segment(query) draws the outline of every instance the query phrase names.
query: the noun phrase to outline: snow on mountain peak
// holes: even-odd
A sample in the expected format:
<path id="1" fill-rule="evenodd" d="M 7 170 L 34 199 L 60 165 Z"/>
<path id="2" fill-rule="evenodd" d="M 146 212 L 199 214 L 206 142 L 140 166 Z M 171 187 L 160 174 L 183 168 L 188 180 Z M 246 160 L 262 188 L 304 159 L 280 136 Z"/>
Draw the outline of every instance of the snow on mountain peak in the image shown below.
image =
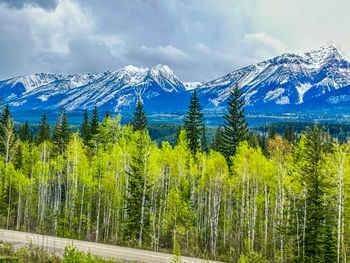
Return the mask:
<path id="1" fill-rule="evenodd" d="M 129 66 L 126 66 L 120 70 L 116 70 L 115 72 L 118 72 L 122 70 L 129 72 L 135 73 L 136 72 L 144 71 L 144 70 L 148 68 L 140 67 L 141 68 L 131 65 L 127 65 Z"/>
<path id="2" fill-rule="evenodd" d="M 258 107 L 268 105 L 272 107 L 309 105 L 312 101 L 331 94 L 333 103 L 340 100 L 350 85 L 349 64 L 332 44 L 315 50 L 303 53 L 287 53 L 265 61 L 239 69 L 214 80 L 205 83 L 197 82 L 182 82 L 167 65 L 158 64 L 152 68 L 129 65 L 123 68 L 110 72 L 88 74 L 90 73 L 65 75 L 55 74 L 34 74 L 11 79 L 0 82 L 0 98 L 19 108 L 52 108 L 63 106 L 69 110 L 80 109 L 90 109 L 95 105 L 117 111 L 123 109 L 130 109 L 134 107 L 135 100 L 139 98 L 159 111 L 165 111 L 170 107 L 175 108 L 184 103 L 182 100 L 196 88 L 202 104 L 204 108 L 223 108 L 232 86 L 237 83 L 243 90 L 248 107 Z M 160 105 L 165 109 L 159 109 Z"/>

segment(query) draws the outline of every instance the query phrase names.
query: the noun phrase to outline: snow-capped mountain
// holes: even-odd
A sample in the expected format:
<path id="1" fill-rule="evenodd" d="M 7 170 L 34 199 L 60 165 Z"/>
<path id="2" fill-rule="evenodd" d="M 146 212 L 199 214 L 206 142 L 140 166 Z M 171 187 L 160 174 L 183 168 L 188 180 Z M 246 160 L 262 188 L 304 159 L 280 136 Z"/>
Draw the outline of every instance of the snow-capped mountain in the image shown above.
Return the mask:
<path id="1" fill-rule="evenodd" d="M 111 111 L 132 110 L 137 100 L 141 98 L 149 109 L 156 110 L 156 107 L 166 106 L 168 97 L 171 96 L 174 103 L 179 94 L 186 92 L 184 85 L 169 68 L 168 66 L 158 65 L 152 68 L 135 67 L 131 65 L 116 71 L 93 74 L 58 75 L 54 74 L 35 74 L 11 79 L 0 82 L 0 92 L 3 101 L 7 101 L 15 109 L 56 109 L 64 106 L 67 110 L 86 109 L 92 109 L 95 105 L 103 109 L 108 109 Z M 153 103 L 146 103 L 151 100 Z M 172 105 L 167 105 L 170 109 Z"/>
<path id="2" fill-rule="evenodd" d="M 146 110 L 157 112 L 178 111 L 186 109 L 193 89 L 197 89 L 201 104 L 207 109 L 222 110 L 226 105 L 226 100 L 232 85 L 237 84 L 243 89 L 248 110 L 272 110 L 277 111 L 286 109 L 293 110 L 307 109 L 320 110 L 329 107 L 346 107 L 350 109 L 350 63 L 343 58 L 334 46 L 326 46 L 314 51 L 298 54 L 283 54 L 274 58 L 234 71 L 220 78 L 205 83 L 201 82 L 181 82 L 168 66 L 160 65 L 151 68 L 128 66 L 117 71 L 92 74 L 33 74 L 0 81 L 0 99 L 10 104 L 13 110 L 54 109 L 64 107 L 68 110 L 92 109 L 95 105 L 102 109 L 107 109 L 113 112 L 133 110 L 138 99 L 144 102 Z"/>
<path id="3" fill-rule="evenodd" d="M 342 102 L 350 101 L 350 90 L 348 87 L 350 84 L 350 63 L 341 56 L 335 47 L 331 46 L 327 46 L 314 51 L 300 54 L 283 54 L 277 57 L 237 70 L 217 79 L 204 84 L 199 87 L 202 102 L 206 102 L 205 107 L 212 108 L 216 108 L 224 106 L 232 84 L 236 83 L 242 88 L 245 95 L 246 104 L 248 108 L 267 108 L 272 109 L 287 108 L 301 108 L 312 105 L 319 108 L 328 104 L 335 104 Z M 319 104 L 321 100 L 324 104 Z"/>

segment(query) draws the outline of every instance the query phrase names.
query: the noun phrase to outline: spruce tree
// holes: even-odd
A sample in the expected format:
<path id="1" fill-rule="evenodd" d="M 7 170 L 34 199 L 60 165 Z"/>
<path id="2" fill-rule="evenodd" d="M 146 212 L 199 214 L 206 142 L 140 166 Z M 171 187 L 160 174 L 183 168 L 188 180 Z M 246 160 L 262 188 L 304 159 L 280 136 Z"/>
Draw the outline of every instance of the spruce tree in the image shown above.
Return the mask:
<path id="1" fill-rule="evenodd" d="M 55 125 L 53 139 L 54 143 L 57 147 L 58 151 L 59 154 L 63 154 L 69 142 L 69 126 L 66 111 L 65 109 L 62 109 L 59 117 Z"/>
<path id="2" fill-rule="evenodd" d="M 88 135 L 92 138 L 96 135 L 98 134 L 99 130 L 100 122 L 99 124 L 98 114 L 98 110 L 97 106 L 95 106 L 93 111 L 89 126 L 90 131 L 89 132 L 90 134 Z"/>
<path id="3" fill-rule="evenodd" d="M 291 124 L 287 126 L 286 125 L 284 132 L 283 138 L 287 139 L 289 142 L 294 143 L 295 141 L 295 135 L 293 131 L 293 125 Z"/>
<path id="4" fill-rule="evenodd" d="M 209 148 L 208 147 L 208 140 L 207 138 L 205 125 L 203 122 L 202 127 L 202 132 L 201 141 L 202 151 L 204 152 L 208 152 Z"/>
<path id="5" fill-rule="evenodd" d="M 147 131 L 145 130 L 135 132 L 137 137 L 135 141 L 136 145 L 132 158 L 130 166 L 131 170 L 128 174 L 129 178 L 128 183 L 127 217 L 126 224 L 127 226 L 125 230 L 127 239 L 131 241 L 139 240 L 139 245 L 141 245 L 149 229 L 149 219 L 146 215 L 149 211 L 148 205 L 149 201 L 149 197 L 148 184 L 145 172 L 147 168 L 148 157 L 147 148 L 145 145 L 151 143 Z"/>
<path id="6" fill-rule="evenodd" d="M 326 202 L 326 198 L 328 190 L 331 186 L 324 169 L 326 163 L 325 154 L 331 150 L 331 144 L 328 136 L 324 131 L 320 131 L 316 125 L 312 131 L 309 127 L 304 138 L 305 147 L 300 156 L 301 165 L 300 170 L 301 179 L 306 188 L 306 202 L 307 212 L 305 234 L 305 262 L 332 262 L 327 260 L 336 257 L 335 232 L 336 226 L 334 216 L 336 213 Z"/>
<path id="7" fill-rule="evenodd" d="M 257 149 L 259 146 L 259 141 L 257 136 L 254 131 L 250 130 L 249 131 L 247 137 L 247 141 L 250 146 Z"/>
<path id="8" fill-rule="evenodd" d="M 143 105 L 139 99 L 137 102 L 137 103 L 132 119 L 131 123 L 134 128 L 134 130 L 140 130 L 138 131 L 146 130 L 148 122 L 147 117 L 144 110 L 143 109 Z"/>
<path id="9" fill-rule="evenodd" d="M 9 118 L 11 118 L 11 116 L 9 106 L 7 103 L 1 114 L 0 123 L 0 135 L 1 137 L 4 136 L 4 128 L 7 124 Z"/>
<path id="10" fill-rule="evenodd" d="M 19 130 L 18 135 L 20 140 L 23 141 L 30 141 L 31 136 L 29 130 L 29 125 L 27 120 L 24 124 L 19 127 Z"/>
<path id="11" fill-rule="evenodd" d="M 2 114 L 0 121 L 0 150 L 3 155 L 5 158 L 5 165 L 7 166 L 11 160 L 12 158 L 12 152 L 15 141 L 15 136 L 16 136 L 14 124 L 9 108 L 7 104 Z"/>
<path id="12" fill-rule="evenodd" d="M 184 119 L 184 129 L 186 130 L 188 141 L 189 139 L 189 146 L 191 150 L 194 155 L 200 148 L 200 143 L 201 143 L 200 139 L 203 132 L 203 125 L 204 121 L 203 117 L 203 113 L 201 112 L 202 108 L 199 102 L 199 99 L 197 95 L 197 91 L 195 90 L 194 90 L 190 100 L 189 110 L 188 110 L 187 114 Z"/>
<path id="13" fill-rule="evenodd" d="M 108 110 L 107 109 L 105 115 L 104 119 L 111 118 L 111 116 Z"/>
<path id="14" fill-rule="evenodd" d="M 270 124 L 269 129 L 268 136 L 268 140 L 273 139 L 277 134 L 275 127 L 275 126 L 274 124 Z"/>
<path id="15" fill-rule="evenodd" d="M 47 122 L 47 118 L 45 114 L 45 112 L 42 116 L 41 121 L 39 124 L 39 131 L 35 141 L 38 146 L 41 143 L 50 139 L 50 127 L 48 123 Z"/>
<path id="16" fill-rule="evenodd" d="M 91 139 L 90 126 L 88 114 L 87 110 L 85 110 L 84 113 L 83 121 L 81 125 L 80 130 L 81 136 L 83 140 L 85 145 L 89 145 L 88 144 Z"/>
<path id="17" fill-rule="evenodd" d="M 175 145 L 177 145 L 179 141 L 179 138 L 182 128 L 183 127 L 179 126 L 178 127 L 176 135 Z"/>
<path id="18" fill-rule="evenodd" d="M 18 142 L 14 148 L 14 152 L 13 161 L 12 161 L 14 165 L 15 169 L 21 169 L 23 164 L 23 152 L 22 143 L 20 142 Z"/>
<path id="19" fill-rule="evenodd" d="M 223 153 L 223 129 L 221 125 L 219 125 L 216 130 L 214 139 L 211 146 L 212 149 L 218 152 Z"/>
<path id="20" fill-rule="evenodd" d="M 243 94 L 241 90 L 238 85 L 234 85 L 230 93 L 229 97 L 227 101 L 227 111 L 224 115 L 223 145 L 223 153 L 227 161 L 230 163 L 230 156 L 234 155 L 237 147 L 241 141 L 247 139 L 247 135 L 248 131 L 247 124 L 245 117 L 245 112 L 244 108 L 245 102 L 243 98 Z"/>

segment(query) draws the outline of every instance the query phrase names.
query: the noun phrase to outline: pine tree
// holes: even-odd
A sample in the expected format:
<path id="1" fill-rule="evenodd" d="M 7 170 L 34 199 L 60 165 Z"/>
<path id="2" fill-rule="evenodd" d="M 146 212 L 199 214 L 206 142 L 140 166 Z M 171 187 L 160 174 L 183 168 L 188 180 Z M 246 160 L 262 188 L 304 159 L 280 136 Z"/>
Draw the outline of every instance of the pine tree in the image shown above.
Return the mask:
<path id="1" fill-rule="evenodd" d="M 64 152 L 69 142 L 69 126 L 66 111 L 65 109 L 62 109 L 59 117 L 56 123 L 54 130 L 53 140 L 55 145 L 57 146 L 58 152 L 61 156 Z"/>
<path id="2" fill-rule="evenodd" d="M 98 110 L 97 106 L 95 106 L 93 111 L 89 126 L 90 131 L 89 131 L 91 138 L 98 134 L 100 124 L 99 121 L 98 114 Z"/>
<path id="3" fill-rule="evenodd" d="M 197 95 L 197 91 L 195 90 L 194 90 L 190 100 L 189 110 L 188 110 L 187 114 L 184 119 L 184 129 L 186 130 L 188 141 L 189 139 L 189 146 L 191 150 L 194 155 L 200 148 L 200 139 L 203 132 L 203 125 L 204 121 L 203 117 L 203 113 L 201 112 L 202 108 L 200 104 L 199 103 L 199 99 Z"/>
<path id="4" fill-rule="evenodd" d="M 84 112 L 84 114 L 83 121 L 80 127 L 80 133 L 85 145 L 88 145 L 89 141 L 91 140 L 90 127 L 88 113 L 86 109 Z"/>
<path id="5" fill-rule="evenodd" d="M 238 85 L 234 85 L 230 93 L 227 103 L 228 104 L 227 111 L 224 115 L 224 119 L 223 144 L 223 154 L 228 162 L 230 163 L 230 156 L 233 156 L 239 143 L 247 138 L 248 129 L 247 124 L 245 117 L 245 112 L 244 107 L 245 103 L 242 92 Z"/>
<path id="6" fill-rule="evenodd" d="M 45 141 L 48 141 L 50 138 L 50 127 L 48 123 L 47 122 L 47 118 L 45 114 L 43 114 L 41 120 L 41 121 L 39 124 L 39 131 L 35 141 L 36 141 L 37 146 L 38 145 Z"/>
<path id="7" fill-rule="evenodd" d="M 134 128 L 134 130 L 139 131 L 146 130 L 148 122 L 147 117 L 143 109 L 143 105 L 139 99 L 137 102 L 137 103 L 135 111 L 134 111 L 131 123 Z"/>

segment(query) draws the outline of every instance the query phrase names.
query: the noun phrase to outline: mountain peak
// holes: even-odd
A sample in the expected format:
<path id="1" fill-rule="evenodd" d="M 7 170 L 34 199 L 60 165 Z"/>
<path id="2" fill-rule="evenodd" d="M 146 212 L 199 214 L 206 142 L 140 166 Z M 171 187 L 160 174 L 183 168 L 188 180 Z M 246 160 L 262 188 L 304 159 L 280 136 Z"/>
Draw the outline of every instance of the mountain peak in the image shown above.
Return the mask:
<path id="1" fill-rule="evenodd" d="M 158 73 L 165 74 L 174 75 L 174 73 L 167 65 L 159 64 L 157 65 L 153 67 L 152 67 L 151 71 L 156 72 L 160 72 Z"/>
<path id="2" fill-rule="evenodd" d="M 333 59 L 340 60 L 344 58 L 342 56 L 334 45 L 329 45 L 325 46 L 322 46 L 318 49 L 311 51 L 303 53 L 302 56 L 306 57 L 306 59 L 311 59 L 315 61 L 323 61 L 331 59 Z"/>

